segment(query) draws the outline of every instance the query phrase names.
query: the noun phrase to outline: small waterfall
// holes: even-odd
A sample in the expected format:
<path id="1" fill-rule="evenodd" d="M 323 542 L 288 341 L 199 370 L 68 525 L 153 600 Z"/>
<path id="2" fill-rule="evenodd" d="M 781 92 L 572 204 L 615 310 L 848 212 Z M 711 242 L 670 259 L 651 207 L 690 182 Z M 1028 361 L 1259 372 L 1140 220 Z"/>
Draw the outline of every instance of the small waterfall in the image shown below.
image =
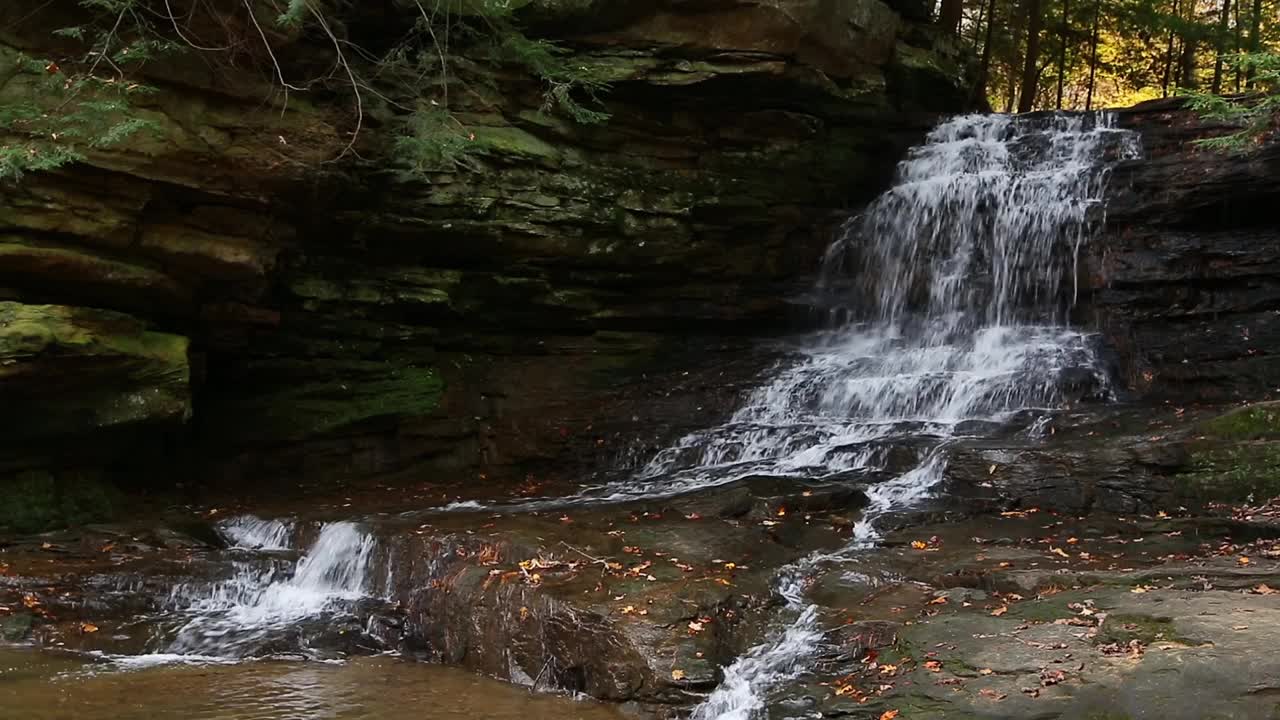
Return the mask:
<path id="1" fill-rule="evenodd" d="M 234 517 L 218 526 L 217 531 L 227 542 L 228 546 L 232 548 L 252 550 L 289 550 L 292 537 L 292 528 L 284 522 L 272 519 L 265 520 L 249 515 Z"/>
<path id="2" fill-rule="evenodd" d="M 376 540 L 353 522 L 335 522 L 322 525 L 315 540 L 292 568 L 284 561 L 256 553 L 234 563 L 232 576 L 223 581 L 179 586 L 170 594 L 170 608 L 189 617 L 167 648 L 169 654 L 240 658 L 256 651 L 270 636 L 286 631 L 302 621 L 326 615 L 370 594 L 370 567 Z M 291 530 L 281 522 L 245 517 L 227 522 L 218 529 L 237 546 L 257 551 L 286 549 Z"/>
<path id="3" fill-rule="evenodd" d="M 882 466 L 886 446 L 910 439 L 923 461 L 932 455 L 928 447 L 961 435 L 990 432 L 1022 421 L 1028 434 L 1038 430 L 1038 417 L 1082 397 L 1108 398 L 1110 391 L 1094 335 L 1071 328 L 1067 318 L 1075 299 L 1076 257 L 1102 216 L 1105 182 L 1114 161 L 1138 155 L 1136 134 L 1116 129 L 1107 114 L 1051 114 L 1036 116 L 962 116 L 940 124 L 899 166 L 894 186 L 848 223 L 825 256 L 816 295 L 833 322 L 801 349 L 799 361 L 780 369 L 772 381 L 753 392 L 726 424 L 690 434 L 655 456 L 637 477 L 592 489 L 588 495 L 612 501 L 688 492 L 760 474 L 815 478 Z"/>
<path id="4" fill-rule="evenodd" d="M 799 362 L 780 371 L 772 382 L 756 391 L 726 425 L 693 434 L 654 457 L 637 482 L 601 488 L 608 497 L 679 493 L 730 482 L 758 473 L 820 478 L 878 465 L 886 442 L 926 441 L 917 467 L 868 489 L 869 504 L 851 542 L 841 552 L 812 556 L 781 572 L 777 588 L 794 620 L 726 669 L 724 681 L 693 713 L 695 720 L 745 720 L 761 715 L 772 687 L 800 675 L 822 641 L 816 607 L 804 603 L 797 576 L 876 543 L 876 520 L 920 501 L 944 478 L 947 444 L 967 433 L 995 433 L 1021 420 L 1029 434 L 1041 428 L 1050 411 L 1079 396 L 1108 397 L 1108 379 L 1091 336 L 1067 326 L 1075 296 L 1076 263 L 1080 249 L 1102 217 L 1103 192 L 1110 163 L 1137 155 L 1136 135 L 1115 129 L 1107 114 L 1035 116 L 964 116 L 942 123 L 900 164 L 895 185 L 849 223 L 825 256 L 818 292 L 834 322 L 812 341 Z"/>

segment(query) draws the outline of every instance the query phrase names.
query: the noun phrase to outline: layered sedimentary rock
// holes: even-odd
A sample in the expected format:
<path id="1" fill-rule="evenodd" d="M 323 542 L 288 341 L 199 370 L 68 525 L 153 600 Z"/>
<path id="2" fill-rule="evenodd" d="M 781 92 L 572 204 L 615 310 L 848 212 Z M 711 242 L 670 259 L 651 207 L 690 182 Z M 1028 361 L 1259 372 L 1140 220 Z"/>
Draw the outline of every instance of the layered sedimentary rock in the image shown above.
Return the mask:
<path id="1" fill-rule="evenodd" d="M 270 60 L 291 80 L 334 60 L 329 39 L 267 27 L 273 57 L 247 35 L 236 54 L 188 50 L 142 71 L 158 92 L 136 102 L 154 128 L 117 147 L 89 151 L 87 162 L 5 184 L 0 199 L 0 298 L 7 303 L 0 333 L 21 335 L 22 353 L 7 353 L 0 388 L 9 424 L 31 430 L 22 442 L 0 441 L 0 477 L 36 474 L 53 487 L 80 471 L 79 461 L 129 478 L 253 480 L 268 476 L 328 480 L 433 468 L 455 475 L 521 475 L 531 462 L 596 454 L 611 431 L 651 427 L 660 415 L 703 424 L 715 403 L 671 398 L 671 392 L 716 386 L 726 399 L 736 390 L 729 378 L 752 373 L 737 338 L 786 322 L 789 297 L 806 284 L 839 211 L 869 196 L 936 112 L 960 110 L 966 100 L 958 51 L 931 29 L 923 7 L 877 0 L 741 2 L 524 3 L 516 16 L 531 37 L 548 37 L 609 80 L 606 124 L 586 126 L 543 110 L 545 86 L 522 68 L 462 59 L 483 81 L 454 92 L 451 110 L 470 131 L 466 164 L 409 178 L 393 168 L 390 130 L 400 110 L 366 92 L 359 135 L 351 95 L 333 84 L 285 97 Z M 19 56 L 58 59 L 71 52 L 51 31 L 84 21 L 75 2 L 0 9 L 0 101 L 45 103 L 38 79 L 19 71 Z M 386 47 L 415 17 L 389 5 L 364 7 L 336 29 L 356 43 Z M 66 317 L 93 319 L 94 333 L 123 328 L 94 347 L 31 349 L 25 337 L 44 335 L 58 341 Z M 44 410 L 43 388 L 53 388 L 87 407 L 78 417 Z M 63 351 L 87 353 L 96 370 L 61 386 L 73 361 L 51 361 Z M 682 375 L 685 357 L 696 354 L 718 373 L 710 380 Z M 242 3 L 226 3 L 222 18 L 248 31 Z M 152 398 L 126 414 L 107 412 L 128 394 Z M 655 410 L 634 410 L 638 398 Z"/>
<path id="2" fill-rule="evenodd" d="M 1197 402 L 1235 402 L 1268 398 L 1280 387 L 1280 365 L 1276 352 L 1280 334 L 1280 231 L 1271 208 L 1280 193 L 1280 145 L 1268 141 L 1241 153 L 1227 153 L 1199 147 L 1194 141 L 1223 132 L 1222 126 L 1202 120 L 1176 102 L 1155 101 L 1121 112 L 1121 124 L 1142 132 L 1145 158 L 1120 166 L 1112 177 L 1106 235 L 1093 244 L 1087 272 L 1089 318 L 1099 323 L 1120 356 L 1128 384 L 1140 397 L 1183 404 Z"/>

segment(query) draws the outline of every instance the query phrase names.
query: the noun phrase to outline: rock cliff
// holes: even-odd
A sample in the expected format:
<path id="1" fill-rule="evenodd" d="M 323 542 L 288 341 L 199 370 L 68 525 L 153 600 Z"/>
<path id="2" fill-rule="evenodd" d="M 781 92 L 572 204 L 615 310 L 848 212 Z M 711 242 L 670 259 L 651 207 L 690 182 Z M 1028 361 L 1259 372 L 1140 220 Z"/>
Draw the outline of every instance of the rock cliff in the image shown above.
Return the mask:
<path id="1" fill-rule="evenodd" d="M 515 20 L 531 38 L 554 40 L 569 62 L 607 80 L 605 124 L 583 125 L 546 110 L 547 84 L 520 66 L 489 60 L 462 45 L 449 60 L 460 78 L 449 107 L 466 132 L 466 163 L 413 175 L 398 171 L 391 128 L 403 121 L 404 103 L 370 87 L 357 97 L 340 81 L 312 83 L 307 92 L 283 92 L 304 77 L 342 75 L 339 60 L 371 78 L 377 71 L 358 50 L 335 57 L 334 46 L 382 51 L 415 26 L 414 4 L 367 3 L 319 31 L 284 32 L 272 24 L 271 3 L 175 3 L 167 10 L 182 50 L 138 71 L 155 92 L 135 104 L 152 128 L 111 149 L 87 149 L 84 162 L 25 178 L 0 190 L 0 401 L 7 410 L 0 485 L 44 499 L 23 516 L 0 520 L 33 528 L 106 504 L 99 479 L 171 486 L 286 479 L 324 482 L 434 470 L 458 479 L 520 477 L 542 461 L 597 455 L 619 427 L 655 433 L 664 416 L 704 424 L 714 405 L 687 391 L 710 385 L 684 373 L 684 358 L 696 352 L 726 398 L 734 391 L 728 376 L 752 373 L 742 337 L 786 322 L 789 297 L 806 284 L 839 211 L 875 193 L 899 155 L 940 112 L 961 109 L 965 96 L 960 52 L 930 28 L 926 8 L 909 0 L 653 0 L 625 4 L 536 0 L 519 4 Z M 45 4 L 7 3 L 0 11 L 0 103 L 32 102 L 58 112 L 22 58 L 49 59 L 49 74 L 81 51 L 56 30 L 85 22 L 81 5 L 61 0 Z M 230 39 L 224 47 L 196 50 L 214 35 Z"/>

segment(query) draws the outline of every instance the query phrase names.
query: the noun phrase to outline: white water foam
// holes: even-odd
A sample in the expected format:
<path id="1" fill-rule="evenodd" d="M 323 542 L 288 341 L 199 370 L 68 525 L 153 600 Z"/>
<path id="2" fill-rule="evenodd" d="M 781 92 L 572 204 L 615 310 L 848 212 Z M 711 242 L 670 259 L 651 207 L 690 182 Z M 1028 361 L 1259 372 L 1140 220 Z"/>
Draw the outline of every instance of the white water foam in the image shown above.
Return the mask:
<path id="1" fill-rule="evenodd" d="M 250 550 L 291 550 L 292 527 L 282 521 L 273 519 L 263 519 L 250 515 L 244 515 L 231 518 L 218 525 L 217 531 L 227 542 L 229 547 Z"/>
<path id="2" fill-rule="evenodd" d="M 369 566 L 375 547 L 375 539 L 353 522 L 335 522 L 323 525 L 317 537 L 293 569 L 272 562 L 236 561 L 231 578 L 216 583 L 186 585 L 175 588 L 170 597 L 170 607 L 191 617 L 180 629 L 167 650 L 170 654 L 236 657 L 251 653 L 265 638 L 310 618 L 321 616 L 369 594 Z M 254 528 L 262 532 L 244 534 L 256 541 L 280 537 L 274 528 L 266 529 L 266 523 L 253 518 L 230 525 L 239 529 Z"/>

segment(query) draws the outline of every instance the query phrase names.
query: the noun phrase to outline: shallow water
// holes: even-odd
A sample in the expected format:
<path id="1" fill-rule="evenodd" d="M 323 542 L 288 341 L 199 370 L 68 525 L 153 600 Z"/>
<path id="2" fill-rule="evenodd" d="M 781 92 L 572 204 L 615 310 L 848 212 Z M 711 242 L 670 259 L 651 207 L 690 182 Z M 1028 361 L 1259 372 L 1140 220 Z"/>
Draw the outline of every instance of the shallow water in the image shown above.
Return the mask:
<path id="1" fill-rule="evenodd" d="M 342 664 L 283 661 L 261 661 L 221 665 L 193 665 L 171 664 L 125 669 L 119 666 L 33 650 L 0 648 L 0 717 L 33 720 L 433 720 L 488 718 L 498 720 L 617 720 L 624 717 L 610 706 L 545 695 L 457 670 L 387 657 L 355 659 Z"/>

